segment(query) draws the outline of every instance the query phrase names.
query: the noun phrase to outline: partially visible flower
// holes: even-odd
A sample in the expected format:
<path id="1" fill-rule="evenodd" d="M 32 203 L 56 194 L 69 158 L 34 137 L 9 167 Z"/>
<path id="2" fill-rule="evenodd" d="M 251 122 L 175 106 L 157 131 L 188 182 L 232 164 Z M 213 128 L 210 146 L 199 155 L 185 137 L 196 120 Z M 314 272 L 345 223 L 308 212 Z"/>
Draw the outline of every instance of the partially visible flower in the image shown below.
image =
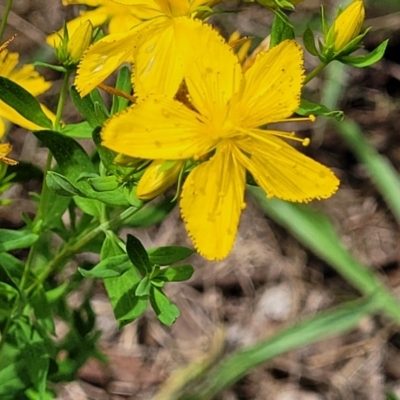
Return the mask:
<path id="1" fill-rule="evenodd" d="M 7 156 L 11 153 L 12 149 L 12 148 L 11 144 L 7 143 L 0 143 L 0 162 L 6 164 L 10 165 L 14 165 L 18 164 L 18 161 L 16 161 L 8 157 Z"/>
<path id="2" fill-rule="evenodd" d="M 176 182 L 184 164 L 182 160 L 176 161 L 155 160 L 147 167 L 139 182 L 136 191 L 137 197 L 142 200 L 149 200 L 154 198 L 163 193 Z"/>
<path id="3" fill-rule="evenodd" d="M 333 45 L 334 52 L 337 53 L 341 51 L 354 39 L 359 35 L 365 18 L 365 9 L 362 0 L 355 0 L 338 15 L 329 29 L 325 38 L 325 42 L 326 46 Z"/>
<path id="4" fill-rule="evenodd" d="M 198 43 L 204 40 L 203 36 L 206 31 L 212 31 L 211 27 L 194 18 L 197 11 L 203 6 L 212 4 L 214 0 L 143 0 L 146 6 L 157 16 L 134 27 L 126 32 L 107 36 L 92 45 L 83 58 L 79 66 L 75 84 L 82 97 L 87 94 L 120 66 L 124 62 L 133 62 L 133 82 L 136 96 L 141 97 L 156 93 L 162 93 L 172 97 L 177 91 L 186 71 L 189 60 L 197 54 L 196 48 Z M 136 0 L 117 0 L 131 7 L 135 8 Z"/>
<path id="5" fill-rule="evenodd" d="M 241 64 L 247 58 L 248 52 L 251 46 L 251 38 L 249 37 L 241 37 L 239 31 L 234 31 L 230 36 L 228 40 L 228 43 L 231 48 L 235 50 L 239 61 Z"/>
<path id="6" fill-rule="evenodd" d="M 227 256 L 233 246 L 242 210 L 245 206 L 244 197 L 247 169 L 269 198 L 275 197 L 292 202 L 303 202 L 330 197 L 338 189 L 339 181 L 331 170 L 306 156 L 287 144 L 286 140 L 296 140 L 307 144 L 307 140 L 297 139 L 293 132 L 285 132 L 273 129 L 270 125 L 275 123 L 296 120 L 289 118 L 299 105 L 304 75 L 301 47 L 294 41 L 284 41 L 267 52 L 258 53 L 254 64 L 244 73 L 237 59 L 223 39 L 205 31 L 202 40 L 196 43 L 198 55 L 190 61 L 185 79 L 191 104 L 182 103 L 167 96 L 150 96 L 111 118 L 102 131 L 103 145 L 115 151 L 139 158 L 177 160 L 192 159 L 196 165 L 189 174 L 183 186 L 180 208 L 188 231 L 198 252 L 210 260 L 218 260 Z"/>
<path id="7" fill-rule="evenodd" d="M 76 4 L 81 4 L 96 8 L 92 10 L 81 12 L 80 16 L 66 23 L 70 38 L 80 26 L 87 21 L 90 21 L 93 27 L 99 27 L 108 21 L 108 29 L 110 34 L 122 32 L 126 32 L 132 27 L 136 25 L 146 18 L 151 18 L 153 14 L 146 7 L 146 0 L 142 4 L 143 8 L 137 7 L 127 7 L 109 0 L 62 0 L 64 6 Z M 63 28 L 57 32 L 48 36 L 46 40 L 49 45 L 53 47 L 59 46 L 63 35 Z M 141 2 L 137 0 L 137 5 Z"/>
<path id="8" fill-rule="evenodd" d="M 7 50 L 3 50 L 0 54 L 0 76 L 8 78 L 22 87 L 35 97 L 43 93 L 50 88 L 52 82 L 47 82 L 39 73 L 34 70 L 34 64 L 27 64 L 18 69 L 17 67 L 19 56 L 17 53 L 12 53 Z M 9 121 L 26 129 L 31 130 L 37 130 L 42 128 L 23 117 L 12 108 L 0 100 L 0 138 L 6 133 L 6 123 Z M 41 106 L 46 115 L 52 120 L 54 120 L 54 115 L 45 106 Z"/>

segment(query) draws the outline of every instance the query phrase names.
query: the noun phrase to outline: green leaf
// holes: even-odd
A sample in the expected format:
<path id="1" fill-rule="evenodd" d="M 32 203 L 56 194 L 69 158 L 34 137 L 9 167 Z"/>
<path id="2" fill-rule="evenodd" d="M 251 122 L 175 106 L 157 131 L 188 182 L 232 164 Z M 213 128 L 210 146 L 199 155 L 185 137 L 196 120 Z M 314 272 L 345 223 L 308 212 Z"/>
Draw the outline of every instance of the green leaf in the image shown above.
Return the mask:
<path id="1" fill-rule="evenodd" d="M 166 282 L 170 282 L 185 281 L 190 279 L 194 272 L 194 270 L 193 266 L 189 265 L 183 265 L 181 266 L 170 267 L 162 269 L 161 269 L 159 273 L 156 278 L 162 280 Z"/>
<path id="2" fill-rule="evenodd" d="M 52 309 L 49 304 L 48 299 L 44 290 L 40 284 L 37 288 L 33 294 L 29 297 L 29 301 L 34 311 L 37 320 L 46 331 L 55 336 L 55 328 Z"/>
<path id="3" fill-rule="evenodd" d="M 74 140 L 54 131 L 37 131 L 33 134 L 50 149 L 60 168 L 62 174 L 75 184 L 78 178 L 82 172 L 90 172 L 95 173 L 96 171 L 88 155 L 79 143 Z"/>
<path id="4" fill-rule="evenodd" d="M 130 269 L 120 277 L 104 279 L 104 284 L 106 289 L 116 318 L 119 324 L 119 328 L 121 328 L 139 317 L 146 311 L 148 304 L 148 298 L 145 296 L 136 296 L 135 291 L 140 279 L 138 275 L 134 269 Z"/>
<path id="5" fill-rule="evenodd" d="M 141 280 L 136 288 L 135 293 L 135 295 L 140 297 L 143 296 L 148 296 L 150 292 L 151 287 L 151 283 L 152 283 L 149 277 L 147 276 Z"/>
<path id="6" fill-rule="evenodd" d="M 286 15 L 280 10 L 276 10 L 271 31 L 270 48 L 274 47 L 283 41 L 289 39 L 294 39 L 295 37 L 293 27 L 290 22 Z"/>
<path id="7" fill-rule="evenodd" d="M 138 269 L 140 273 L 143 277 L 150 273 L 152 269 L 152 266 L 150 262 L 149 257 L 145 249 L 142 244 L 135 236 L 129 234 L 127 235 L 126 250 L 128 255 L 133 265 Z"/>
<path id="8" fill-rule="evenodd" d="M 46 182 L 49 188 L 59 195 L 62 196 L 76 196 L 74 195 L 83 196 L 82 192 L 78 189 L 64 176 L 53 171 L 49 171 L 46 176 Z"/>
<path id="9" fill-rule="evenodd" d="M 315 39 L 314 34 L 308 24 L 303 35 L 303 42 L 305 47 L 309 53 L 315 56 L 318 56 L 318 51 L 315 44 Z"/>
<path id="10" fill-rule="evenodd" d="M 3 400 L 15 400 L 20 393 L 22 399 L 22 392 L 29 384 L 26 374 L 19 374 L 19 371 L 25 367 L 26 361 L 20 357 L 21 350 L 13 346 L 9 343 L 5 342 L 2 349 L 2 356 L 0 359 L 0 398 Z"/>
<path id="11" fill-rule="evenodd" d="M 22 273 L 24 269 L 24 264 L 19 260 L 10 254 L 6 253 L 0 253 L 0 282 L 4 283 L 18 291 L 19 289 L 19 282 L 22 276 Z"/>
<path id="12" fill-rule="evenodd" d="M 303 348 L 318 341 L 327 340 L 335 335 L 346 332 L 357 327 L 361 321 L 376 311 L 375 298 L 372 297 L 351 302 L 336 308 L 305 319 L 298 323 L 282 330 L 266 340 L 261 341 L 247 348 L 237 351 L 225 358 L 217 365 L 211 371 L 203 380 L 204 384 L 200 384 L 196 389 L 190 388 L 190 393 L 181 393 L 173 398 L 177 400 L 200 400 L 217 398 L 218 393 L 239 380 L 257 366 L 265 362 L 295 349 Z"/>
<path id="13" fill-rule="evenodd" d="M 321 104 L 315 103 L 301 98 L 301 102 L 300 106 L 296 111 L 297 114 L 306 116 L 310 115 L 319 116 L 332 117 L 338 121 L 342 121 L 344 117 L 343 111 L 337 110 L 331 110 L 327 107 Z"/>
<path id="14" fill-rule="evenodd" d="M 170 301 L 160 288 L 153 286 L 152 285 L 150 295 L 150 300 L 152 307 L 158 318 L 162 323 L 168 326 L 171 326 L 179 316 L 180 312 L 176 305 L 170 302 Z"/>
<path id="15" fill-rule="evenodd" d="M 89 123 L 86 121 L 85 121 L 75 124 L 69 124 L 65 126 L 61 129 L 61 133 L 66 136 L 73 138 L 84 139 L 89 139 L 92 137 L 92 133 L 93 129 Z"/>
<path id="16" fill-rule="evenodd" d="M 0 252 L 8 252 L 12 250 L 27 248 L 34 244 L 39 238 L 38 235 L 31 232 L 22 230 L 18 231 L 14 230 L 0 229 Z"/>
<path id="17" fill-rule="evenodd" d="M 101 176 L 89 178 L 88 177 L 87 181 L 90 185 L 96 192 L 113 191 L 117 189 L 118 189 L 119 185 L 120 185 L 115 175 L 110 175 L 112 176 Z M 126 204 L 128 204 L 127 201 Z"/>
<path id="18" fill-rule="evenodd" d="M 94 88 L 89 94 L 94 106 L 94 111 L 97 117 L 97 120 L 103 125 L 104 121 L 108 119 L 109 117 L 109 112 L 100 93 L 98 89 Z"/>
<path id="19" fill-rule="evenodd" d="M 141 205 L 142 201 L 138 199 L 137 195 L 136 194 L 136 185 L 127 183 L 122 188 L 126 200 L 131 206 L 135 207 L 139 207 Z"/>
<path id="20" fill-rule="evenodd" d="M 146 311 L 148 300 L 146 297 L 139 297 L 135 295 L 136 288 L 140 281 L 141 280 L 135 268 L 130 268 L 122 276 L 108 278 L 103 281 L 113 309 L 116 320 L 117 319 L 120 328 L 136 319 Z M 102 262 L 108 258 L 122 255 L 126 256 L 120 245 L 121 240 L 113 232 L 108 231 L 101 250 L 101 256 Z"/>
<path id="21" fill-rule="evenodd" d="M 353 66 L 358 68 L 362 68 L 370 66 L 381 60 L 384 55 L 388 43 L 388 39 L 382 43 L 374 50 L 368 54 L 363 56 L 343 56 L 339 58 L 342 63 Z"/>
<path id="22" fill-rule="evenodd" d="M 107 170 L 116 175 L 120 175 L 120 171 L 123 174 L 124 169 L 114 164 L 114 160 L 116 155 L 116 153 L 109 149 L 102 146 L 101 144 L 102 140 L 100 135 L 101 127 L 94 129 L 92 136 L 93 140 L 96 145 L 99 155 L 103 164 Z"/>
<path id="23" fill-rule="evenodd" d="M 121 255 L 112 256 L 103 260 L 99 263 L 91 270 L 86 270 L 78 267 L 79 272 L 85 277 L 96 278 L 108 278 L 121 276 L 123 274 L 132 267 L 132 265 L 127 255 L 125 254 L 119 254 Z"/>
<path id="24" fill-rule="evenodd" d="M 122 190 L 118 192 L 101 193 L 94 191 L 86 181 L 78 181 L 82 173 L 93 174 L 97 172 L 89 157 L 82 147 L 73 139 L 64 136 L 56 132 L 50 131 L 38 131 L 34 133 L 52 152 L 59 166 L 62 173 L 75 187 L 81 191 L 84 196 L 92 200 L 85 199 L 82 197 L 75 197 L 76 204 L 85 212 L 94 216 L 100 216 L 101 210 L 101 202 L 112 205 L 127 205 Z"/>
<path id="25" fill-rule="evenodd" d="M 102 121 L 98 119 L 98 115 L 97 115 L 95 110 L 95 106 L 90 95 L 85 96 L 82 98 L 74 86 L 71 86 L 70 91 L 71 98 L 75 106 L 83 117 L 89 124 L 93 129 L 101 125 Z"/>
<path id="26" fill-rule="evenodd" d="M 40 104 L 30 93 L 20 86 L 12 81 L 0 75 L 0 99 L 3 101 L 25 118 L 30 121 L 41 127 L 52 129 L 52 122 L 45 114 L 41 108 Z"/>
<path id="27" fill-rule="evenodd" d="M 195 252 L 194 250 L 186 247 L 180 246 L 166 246 L 147 250 L 150 261 L 152 264 L 163 265 L 170 265 L 185 259 L 191 255 Z"/>
<path id="28" fill-rule="evenodd" d="M 127 66 L 123 66 L 119 71 L 118 74 L 115 87 L 116 89 L 128 94 L 131 94 L 132 89 L 131 78 L 131 71 Z M 125 98 L 118 96 L 114 95 L 112 100 L 111 115 L 112 115 L 125 109 L 129 105 L 129 100 Z"/>
<path id="29" fill-rule="evenodd" d="M 74 196 L 74 201 L 79 208 L 85 213 L 91 216 L 99 218 L 101 217 L 103 206 L 101 202 L 96 200 L 86 198 L 77 196 Z"/>

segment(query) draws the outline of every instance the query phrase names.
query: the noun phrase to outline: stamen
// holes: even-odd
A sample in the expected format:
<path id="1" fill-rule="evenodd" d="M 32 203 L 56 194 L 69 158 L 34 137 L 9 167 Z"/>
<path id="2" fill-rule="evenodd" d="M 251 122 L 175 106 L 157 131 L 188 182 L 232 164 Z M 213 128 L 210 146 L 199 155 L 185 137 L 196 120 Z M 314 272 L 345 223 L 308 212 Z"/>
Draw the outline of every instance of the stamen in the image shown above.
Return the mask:
<path id="1" fill-rule="evenodd" d="M 310 139 L 308 138 L 302 138 L 296 137 L 296 133 L 292 131 L 292 132 L 277 131 L 267 130 L 252 129 L 247 132 L 249 136 L 253 137 L 264 142 L 268 144 L 271 144 L 269 139 L 268 138 L 269 135 L 272 135 L 276 137 L 280 137 L 284 139 L 299 142 L 304 146 L 308 146 L 310 143 Z"/>
<path id="2" fill-rule="evenodd" d="M 132 102 L 132 103 L 136 103 L 137 97 L 133 96 L 130 95 L 124 92 L 107 85 L 101 83 L 97 86 L 101 89 L 113 95 L 115 95 L 126 99 Z"/>
<path id="3" fill-rule="evenodd" d="M 311 114 L 311 115 L 303 117 L 290 118 L 272 122 L 271 124 L 281 123 L 294 122 L 302 122 L 309 121 L 314 122 L 316 121 L 316 117 L 315 116 Z"/>

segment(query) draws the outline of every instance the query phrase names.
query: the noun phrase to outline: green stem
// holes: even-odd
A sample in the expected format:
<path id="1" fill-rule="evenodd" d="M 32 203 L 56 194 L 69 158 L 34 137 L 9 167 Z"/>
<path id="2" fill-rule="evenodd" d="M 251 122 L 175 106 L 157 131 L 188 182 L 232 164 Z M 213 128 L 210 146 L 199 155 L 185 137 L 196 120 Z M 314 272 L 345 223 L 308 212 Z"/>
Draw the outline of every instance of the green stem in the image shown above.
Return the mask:
<path id="1" fill-rule="evenodd" d="M 46 162 L 42 186 L 42 190 L 39 204 L 37 213 L 36 214 L 34 222 L 35 229 L 35 233 L 39 233 L 43 230 L 43 226 L 40 223 L 43 215 L 49 188 L 48 187 L 46 181 L 47 172 L 51 169 L 52 155 L 50 151 L 49 151 Z M 66 72 L 64 75 L 63 82 L 57 107 L 56 117 L 53 126 L 54 130 L 57 131 L 61 128 L 61 119 L 67 95 L 70 75 L 70 72 Z M 35 252 L 35 244 L 30 250 L 21 281 L 20 289 L 23 290 L 26 281 L 27 275 L 31 267 L 31 264 L 33 260 L 33 256 Z"/>
<path id="2" fill-rule="evenodd" d="M 1 44 L 4 32 L 7 24 L 9 13 L 10 13 L 13 1 L 14 0 L 8 0 L 6 3 L 5 7 L 4 5 L 4 10 L 3 17 L 0 24 L 0 44 Z"/>
<path id="3" fill-rule="evenodd" d="M 321 72 L 327 65 L 328 64 L 322 63 L 321 63 L 306 77 L 303 84 L 305 85 Z"/>
<path id="4" fill-rule="evenodd" d="M 69 84 L 69 79 L 71 75 L 71 71 L 67 70 L 64 76 L 63 82 L 57 107 L 56 116 L 54 124 L 54 129 L 55 131 L 59 131 L 61 127 L 61 120 L 64 107 L 68 92 Z"/>
<path id="5" fill-rule="evenodd" d="M 38 210 L 33 223 L 35 232 L 40 234 L 43 230 L 43 226 L 40 222 L 45 211 L 45 206 L 49 188 L 46 183 L 46 176 L 51 167 L 52 157 L 51 151 L 48 154 L 44 173 L 42 189 Z M 61 126 L 61 120 L 64 107 L 68 91 L 69 80 L 71 72 L 66 72 L 64 78 L 58 103 L 55 121 L 53 125 L 54 130 L 58 131 Z M 19 286 L 20 293 L 27 293 L 25 289 L 26 284 L 34 259 L 34 255 L 37 247 L 34 244 L 30 249 L 24 268 Z M 6 340 L 5 339 L 12 324 L 14 313 L 16 312 L 21 301 L 21 297 L 17 296 L 14 301 L 1 336 L 0 345 L 0 352 Z M 6 21 L 9 9 L 7 13 L 7 7 L 11 8 L 12 1 L 9 1 L 6 6 L 5 15 L 2 22 Z M 0 39 L 2 34 L 0 30 Z M 37 282 L 35 284 L 36 287 Z"/>
<path id="6" fill-rule="evenodd" d="M 46 266 L 38 277 L 37 281 L 32 284 L 27 290 L 28 293 L 39 284 L 43 283 L 50 273 L 56 270 L 68 260 L 72 256 L 80 251 L 84 246 L 101 234 L 106 232 L 108 230 L 112 230 L 118 227 L 126 220 L 130 218 L 142 208 L 140 207 L 130 207 L 130 208 L 122 212 L 119 216 L 112 220 L 104 222 L 96 227 L 90 226 L 78 236 L 71 239 L 71 241 L 65 244 L 55 256 Z"/>

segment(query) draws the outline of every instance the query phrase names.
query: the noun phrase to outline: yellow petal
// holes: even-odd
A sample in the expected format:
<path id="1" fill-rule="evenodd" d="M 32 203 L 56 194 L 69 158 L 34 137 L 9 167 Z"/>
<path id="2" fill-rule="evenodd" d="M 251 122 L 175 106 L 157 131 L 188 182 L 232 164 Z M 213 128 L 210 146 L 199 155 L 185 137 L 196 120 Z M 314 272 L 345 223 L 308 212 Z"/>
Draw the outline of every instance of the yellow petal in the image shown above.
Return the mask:
<path id="1" fill-rule="evenodd" d="M 144 97 L 151 94 L 164 94 L 172 98 L 176 93 L 187 69 L 189 60 L 197 53 L 197 49 L 193 45 L 194 43 L 198 44 L 202 39 L 201 34 L 203 25 L 200 21 L 184 17 L 170 19 L 162 18 L 155 20 L 145 28 L 141 30 L 140 36 L 137 45 L 137 50 L 134 56 L 135 58 L 133 77 L 133 82 L 136 94 L 140 97 Z"/>
<path id="2" fill-rule="evenodd" d="M 33 64 L 26 64 L 20 68 L 16 68 L 19 57 L 18 53 L 13 53 L 3 50 L 0 54 L 0 76 L 4 76 L 18 84 L 34 96 L 41 94 L 51 87 L 51 82 L 46 82 L 44 78 L 35 70 Z"/>
<path id="3" fill-rule="evenodd" d="M 241 149 L 252 156 L 250 158 L 241 152 L 236 150 L 235 155 L 240 161 L 252 174 L 257 183 L 263 188 L 266 193 L 268 198 L 276 197 L 280 199 L 295 202 L 306 202 L 316 199 L 330 198 L 337 190 L 340 182 L 331 170 L 301 153 L 286 143 L 282 140 L 271 135 L 269 146 L 256 140 L 248 140 L 240 145 Z"/>
<path id="4" fill-rule="evenodd" d="M 7 130 L 7 120 L 3 118 L 0 115 L 0 138 L 1 138 L 6 134 Z"/>
<path id="5" fill-rule="evenodd" d="M 237 102 L 233 107 L 232 113 L 240 116 L 240 120 L 239 124 L 244 127 L 253 128 L 289 117 L 299 107 L 301 89 L 304 78 L 303 61 L 303 53 L 299 45 L 294 41 L 284 41 L 267 52 L 258 54 L 254 63 L 245 73 L 245 82 L 242 94 L 238 98 Z"/>
<path id="6" fill-rule="evenodd" d="M 26 119 L 19 114 L 11 107 L 4 103 L 5 102 L 0 101 L 0 117 L 5 119 L 21 127 L 31 131 L 43 129 L 44 128 Z M 41 107 L 45 114 L 53 121 L 55 120 L 55 115 L 44 106 L 41 103 Z"/>
<path id="7" fill-rule="evenodd" d="M 123 63 L 129 60 L 133 55 L 135 47 L 131 44 L 135 42 L 137 35 L 137 30 L 133 29 L 128 32 L 109 35 L 90 46 L 81 61 L 78 67 L 78 72 L 75 82 L 75 84 L 82 97 L 86 95 L 100 83 L 101 83 Z"/>
<path id="8" fill-rule="evenodd" d="M 190 94 L 190 100 L 199 113 L 211 119 L 224 121 L 228 109 L 227 106 L 233 95 L 239 88 L 241 77 L 241 69 L 237 58 L 228 45 L 220 35 L 208 25 L 202 24 L 198 26 L 196 46 L 192 46 L 195 52 L 192 56 L 185 80 Z"/>
<path id="9" fill-rule="evenodd" d="M 141 23 L 145 16 L 146 17 L 150 18 L 154 16 L 154 12 L 147 11 L 143 10 L 136 15 L 133 15 L 128 9 L 125 14 L 121 14 L 116 17 L 110 19 L 108 27 L 109 34 L 120 33 L 129 31 L 133 27 Z"/>
<path id="10" fill-rule="evenodd" d="M 189 175 L 184 184 L 180 203 L 181 211 L 187 229 L 197 251 L 208 260 L 220 260 L 226 257 L 232 249 L 238 228 L 241 212 L 244 207 L 245 170 L 233 157 L 230 148 L 230 143 L 219 146 L 215 155 L 208 161 L 196 167 Z"/>
<path id="11" fill-rule="evenodd" d="M 102 131 L 103 145 L 119 153 L 134 157 L 149 159 L 160 159 L 175 160 L 201 156 L 209 151 L 216 144 L 204 131 L 204 126 L 198 119 L 198 114 L 189 109 L 180 102 L 167 98 L 153 97 L 137 104 L 114 116 L 107 122 Z"/>

